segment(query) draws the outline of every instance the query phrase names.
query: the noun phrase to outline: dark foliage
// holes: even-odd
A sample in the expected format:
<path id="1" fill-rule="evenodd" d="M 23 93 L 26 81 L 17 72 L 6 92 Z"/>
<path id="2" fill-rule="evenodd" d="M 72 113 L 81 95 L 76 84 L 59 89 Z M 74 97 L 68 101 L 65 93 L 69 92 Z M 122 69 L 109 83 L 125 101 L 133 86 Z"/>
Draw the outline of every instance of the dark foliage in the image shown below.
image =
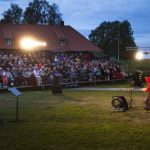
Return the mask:
<path id="1" fill-rule="evenodd" d="M 30 2 L 28 6 L 25 10 L 23 13 L 23 11 L 19 6 L 15 4 L 11 4 L 11 6 L 8 10 L 3 13 L 3 17 L 0 21 L 2 23 L 19 24 L 23 23 L 38 24 L 45 25 L 43 24 L 58 25 L 62 20 L 62 15 L 59 11 L 57 4 L 53 3 L 55 4 L 50 5 L 48 1 L 44 0 L 33 0 L 33 2 Z"/>
<path id="2" fill-rule="evenodd" d="M 126 52 L 126 47 L 132 46 L 136 46 L 135 41 L 134 43 L 133 32 L 130 23 L 126 20 L 122 22 L 117 21 L 111 22 L 107 22 L 105 21 L 100 24 L 96 29 L 92 30 L 90 35 L 89 36 L 90 41 L 97 45 L 99 47 L 103 49 L 105 54 L 111 57 L 119 58 L 118 57 L 118 49 L 119 51 L 119 56 L 121 59 L 125 59 L 129 57 L 128 54 L 127 50 Z"/>

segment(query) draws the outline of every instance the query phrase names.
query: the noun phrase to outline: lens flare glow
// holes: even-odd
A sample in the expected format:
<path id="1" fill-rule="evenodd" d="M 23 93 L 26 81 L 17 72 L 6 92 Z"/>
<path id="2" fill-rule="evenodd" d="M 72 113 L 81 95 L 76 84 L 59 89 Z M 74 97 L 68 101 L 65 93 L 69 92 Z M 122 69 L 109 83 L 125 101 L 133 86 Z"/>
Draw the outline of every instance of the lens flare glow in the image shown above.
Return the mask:
<path id="1" fill-rule="evenodd" d="M 20 45 L 22 49 L 31 50 L 37 47 L 43 46 L 42 47 L 46 46 L 46 42 L 37 41 L 31 38 L 23 38 L 22 40 L 21 38 Z"/>
<path id="2" fill-rule="evenodd" d="M 137 52 L 135 56 L 135 59 L 140 60 L 141 60 L 145 57 L 144 56 L 142 52 Z"/>

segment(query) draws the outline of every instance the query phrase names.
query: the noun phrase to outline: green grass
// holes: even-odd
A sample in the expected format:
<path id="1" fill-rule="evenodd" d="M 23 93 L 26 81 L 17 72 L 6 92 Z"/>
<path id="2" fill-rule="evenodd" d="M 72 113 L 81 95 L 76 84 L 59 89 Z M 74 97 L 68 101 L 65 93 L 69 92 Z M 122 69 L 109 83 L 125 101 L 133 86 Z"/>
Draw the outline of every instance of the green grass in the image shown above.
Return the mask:
<path id="1" fill-rule="evenodd" d="M 116 83 L 112 84 L 108 83 L 101 83 L 93 86 L 89 86 L 87 87 L 101 88 L 130 88 L 131 86 L 131 84 L 127 81 L 122 82 L 124 83 Z M 145 88 L 147 87 L 147 84 L 144 80 L 142 84 L 144 89 Z"/>
<path id="2" fill-rule="evenodd" d="M 143 108 L 147 94 L 143 92 L 133 92 L 134 107 L 126 112 L 119 113 L 111 111 L 111 97 L 115 95 L 124 95 L 129 100 L 129 92 L 94 91 L 86 91 L 64 90 L 63 94 L 58 96 L 51 95 L 51 91 L 46 90 L 44 91 L 23 92 L 23 95 L 19 99 L 19 122 L 14 122 L 15 118 L 15 97 L 8 93 L 0 93 L 0 119 L 5 119 L 3 123 L 0 123 L 0 149 L 3 150 L 150 150 L 150 113 L 145 111 Z"/>
<path id="3" fill-rule="evenodd" d="M 131 87 L 129 83 L 128 84 L 126 80 L 126 83 L 118 83 L 116 84 L 117 83 L 113 84 L 108 83 L 110 84 L 104 83 L 106 84 L 101 84 L 94 86 L 90 86 L 96 88 L 96 87 L 99 88 L 127 88 Z M 145 87 L 145 83 L 143 83 L 144 88 Z"/>

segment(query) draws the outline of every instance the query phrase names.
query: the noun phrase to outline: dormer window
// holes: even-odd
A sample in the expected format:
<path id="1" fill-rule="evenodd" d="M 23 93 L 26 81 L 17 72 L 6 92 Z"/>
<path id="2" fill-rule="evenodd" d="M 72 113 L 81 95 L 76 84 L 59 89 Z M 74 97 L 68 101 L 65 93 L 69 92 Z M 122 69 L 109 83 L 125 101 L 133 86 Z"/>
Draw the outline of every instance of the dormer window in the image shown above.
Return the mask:
<path id="1" fill-rule="evenodd" d="M 59 42 L 60 45 L 66 45 L 66 40 L 64 39 L 60 39 Z"/>
<path id="2" fill-rule="evenodd" d="M 12 34 L 10 30 L 9 29 L 5 29 L 4 31 L 3 29 L 4 37 L 4 41 L 6 46 L 11 46 L 12 44 Z"/>
<path id="3" fill-rule="evenodd" d="M 12 45 L 12 39 L 5 39 L 5 45 L 10 46 Z"/>
<path id="4" fill-rule="evenodd" d="M 60 28 L 56 30 L 55 31 L 58 42 L 58 44 L 62 46 L 68 44 L 66 42 L 66 38 L 64 33 L 62 29 Z"/>

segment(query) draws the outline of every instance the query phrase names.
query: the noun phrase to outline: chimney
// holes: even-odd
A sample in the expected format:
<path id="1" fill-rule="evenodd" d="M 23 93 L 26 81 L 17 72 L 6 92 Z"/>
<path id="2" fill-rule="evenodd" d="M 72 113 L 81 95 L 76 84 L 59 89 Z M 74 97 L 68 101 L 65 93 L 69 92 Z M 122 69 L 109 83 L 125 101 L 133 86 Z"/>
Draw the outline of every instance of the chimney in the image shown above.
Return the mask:
<path id="1" fill-rule="evenodd" d="M 64 21 L 61 21 L 60 24 L 60 26 L 64 26 Z"/>

